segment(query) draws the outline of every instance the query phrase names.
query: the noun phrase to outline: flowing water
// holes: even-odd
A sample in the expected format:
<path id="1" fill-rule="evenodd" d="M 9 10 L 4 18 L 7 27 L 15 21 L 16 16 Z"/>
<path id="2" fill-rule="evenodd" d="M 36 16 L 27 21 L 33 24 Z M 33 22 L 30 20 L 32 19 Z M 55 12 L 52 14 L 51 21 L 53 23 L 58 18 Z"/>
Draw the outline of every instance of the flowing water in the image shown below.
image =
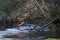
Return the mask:
<path id="1" fill-rule="evenodd" d="M 45 27 L 43 30 L 45 31 L 42 32 L 42 27 L 38 25 L 34 24 L 25 24 L 25 25 L 20 27 L 14 28 L 9 28 L 5 30 L 0 31 L 0 38 L 19 38 L 23 40 L 40 40 L 41 38 L 41 40 L 47 37 L 49 31 L 50 33 L 51 29 L 49 27 Z"/>

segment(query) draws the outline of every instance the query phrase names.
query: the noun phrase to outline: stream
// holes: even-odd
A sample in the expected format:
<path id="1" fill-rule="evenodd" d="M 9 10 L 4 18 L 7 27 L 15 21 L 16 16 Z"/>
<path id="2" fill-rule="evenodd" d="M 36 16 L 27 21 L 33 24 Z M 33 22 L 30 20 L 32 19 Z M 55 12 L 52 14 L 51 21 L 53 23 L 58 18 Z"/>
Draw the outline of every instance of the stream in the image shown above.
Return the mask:
<path id="1" fill-rule="evenodd" d="M 47 37 L 48 37 L 49 33 L 51 30 L 49 27 L 45 27 L 43 30 L 43 33 L 42 31 L 42 27 L 38 25 L 34 24 L 26 24 L 23 26 L 14 28 L 10 28 L 0 31 L 0 38 L 19 38 L 25 40 L 37 40 L 41 39 L 41 40 Z"/>

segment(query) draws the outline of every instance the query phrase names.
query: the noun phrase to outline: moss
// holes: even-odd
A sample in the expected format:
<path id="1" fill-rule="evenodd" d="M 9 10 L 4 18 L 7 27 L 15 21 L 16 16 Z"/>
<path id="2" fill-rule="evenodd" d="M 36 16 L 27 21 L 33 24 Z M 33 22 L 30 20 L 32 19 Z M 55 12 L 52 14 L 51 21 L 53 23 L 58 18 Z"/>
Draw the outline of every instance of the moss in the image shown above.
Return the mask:
<path id="1" fill-rule="evenodd" d="M 51 38 L 46 39 L 49 40 L 55 40 L 57 39 Z"/>

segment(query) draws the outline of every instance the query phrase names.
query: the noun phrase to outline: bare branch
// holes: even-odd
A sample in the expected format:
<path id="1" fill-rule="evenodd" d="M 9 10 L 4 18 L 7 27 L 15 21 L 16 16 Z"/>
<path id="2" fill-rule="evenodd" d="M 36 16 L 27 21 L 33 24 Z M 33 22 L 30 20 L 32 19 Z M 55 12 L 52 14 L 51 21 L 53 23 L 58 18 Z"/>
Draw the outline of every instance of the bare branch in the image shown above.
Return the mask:
<path id="1" fill-rule="evenodd" d="M 42 0 L 42 3 L 45 4 L 45 2 L 46 1 Z"/>
<path id="2" fill-rule="evenodd" d="M 52 20 L 43 26 L 42 27 L 48 26 L 49 25 L 53 22 L 58 18 L 60 17 L 60 16 L 55 17 L 53 20 Z"/>
<path id="3" fill-rule="evenodd" d="M 43 26 L 42 27 L 42 31 L 44 31 L 44 28 L 48 26 L 49 25 L 58 18 L 60 17 L 60 16 L 58 16 L 51 21 Z"/>
<path id="4" fill-rule="evenodd" d="M 44 13 L 44 12 L 40 6 L 40 4 L 36 1 L 38 0 L 35 0 L 35 1 L 39 8 L 42 14 L 46 17 L 48 16 Z"/>

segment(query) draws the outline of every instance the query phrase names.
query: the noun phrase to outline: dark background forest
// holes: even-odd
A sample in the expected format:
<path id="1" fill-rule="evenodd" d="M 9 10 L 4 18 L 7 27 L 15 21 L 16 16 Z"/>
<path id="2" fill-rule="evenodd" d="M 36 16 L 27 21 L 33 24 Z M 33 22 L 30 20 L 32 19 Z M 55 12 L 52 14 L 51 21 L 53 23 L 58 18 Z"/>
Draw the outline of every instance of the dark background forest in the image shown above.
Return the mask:
<path id="1" fill-rule="evenodd" d="M 60 30 L 60 0 L 0 0 L 0 30 L 7 28 L 17 27 L 15 26 L 19 27 L 22 26 L 26 23 L 28 22 L 29 23 L 37 24 L 43 26 L 41 27 L 45 26 L 43 27 L 49 26 L 51 26 L 49 27 L 53 30 L 51 30 L 53 37 L 57 37 L 55 36 L 59 37 L 60 35 L 59 36 Z"/>

